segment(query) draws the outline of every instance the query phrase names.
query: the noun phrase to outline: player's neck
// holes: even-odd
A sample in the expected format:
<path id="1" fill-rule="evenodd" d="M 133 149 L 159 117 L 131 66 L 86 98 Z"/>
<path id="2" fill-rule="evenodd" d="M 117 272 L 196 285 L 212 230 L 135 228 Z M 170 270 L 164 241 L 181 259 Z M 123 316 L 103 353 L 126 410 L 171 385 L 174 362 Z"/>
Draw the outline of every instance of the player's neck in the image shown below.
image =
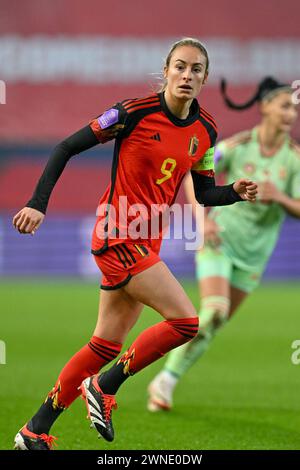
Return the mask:
<path id="1" fill-rule="evenodd" d="M 184 101 L 182 100 L 178 100 L 177 98 L 170 94 L 170 93 L 167 88 L 164 95 L 166 104 L 170 112 L 174 115 L 180 119 L 185 119 L 188 117 L 191 104 L 193 100 Z"/>
<path id="2" fill-rule="evenodd" d="M 286 137 L 286 133 L 275 128 L 267 125 L 266 123 L 261 123 L 258 127 L 258 139 L 261 149 L 262 153 L 267 156 L 271 156 L 275 154 L 284 143 Z"/>

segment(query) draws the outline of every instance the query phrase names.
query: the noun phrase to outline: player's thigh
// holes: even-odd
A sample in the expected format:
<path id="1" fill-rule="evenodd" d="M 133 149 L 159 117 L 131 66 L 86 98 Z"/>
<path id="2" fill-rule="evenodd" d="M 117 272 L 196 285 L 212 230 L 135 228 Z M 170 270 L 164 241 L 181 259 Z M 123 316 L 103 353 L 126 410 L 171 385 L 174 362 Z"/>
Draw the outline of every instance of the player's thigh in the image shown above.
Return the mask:
<path id="1" fill-rule="evenodd" d="M 135 275 L 123 289 L 132 297 L 138 301 L 151 307 L 161 314 L 165 319 L 170 320 L 178 318 L 191 317 L 196 316 L 195 308 L 182 287 L 164 263 L 161 261 L 147 269 Z"/>
<path id="2" fill-rule="evenodd" d="M 140 302 L 132 297 L 121 288 L 114 290 L 101 290 L 100 295 L 98 319 L 94 333 L 97 336 L 110 341 L 123 343 L 132 327 L 133 327 L 140 315 L 144 305 Z"/>

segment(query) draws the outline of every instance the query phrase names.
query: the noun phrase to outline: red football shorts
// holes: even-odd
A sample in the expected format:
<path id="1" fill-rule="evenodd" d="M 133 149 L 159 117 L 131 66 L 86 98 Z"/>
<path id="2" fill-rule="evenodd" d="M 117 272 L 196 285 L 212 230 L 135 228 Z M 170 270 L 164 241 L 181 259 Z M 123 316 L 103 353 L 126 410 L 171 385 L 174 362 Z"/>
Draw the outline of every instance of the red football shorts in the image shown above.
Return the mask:
<path id="1" fill-rule="evenodd" d="M 143 271 L 152 266 L 161 260 L 158 254 L 147 244 L 123 243 L 118 244 L 110 247 L 100 255 L 94 255 L 94 258 L 103 275 L 102 280 L 101 288 L 105 290 L 113 290 L 125 286 L 133 276 Z"/>

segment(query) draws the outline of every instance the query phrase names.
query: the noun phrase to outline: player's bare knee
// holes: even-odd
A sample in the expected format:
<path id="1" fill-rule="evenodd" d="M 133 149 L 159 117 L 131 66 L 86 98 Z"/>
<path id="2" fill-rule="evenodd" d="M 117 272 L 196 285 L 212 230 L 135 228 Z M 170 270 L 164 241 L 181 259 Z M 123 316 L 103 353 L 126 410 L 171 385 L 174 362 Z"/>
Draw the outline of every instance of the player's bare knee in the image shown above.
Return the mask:
<path id="1" fill-rule="evenodd" d="M 180 311 L 182 311 L 182 318 L 193 318 L 198 316 L 197 312 L 194 306 L 190 300 L 191 299 L 187 298 L 185 303 L 180 306 Z"/>
<path id="2" fill-rule="evenodd" d="M 180 309 L 177 311 L 176 311 L 175 315 L 173 319 L 179 318 L 183 319 L 187 319 L 194 318 L 198 316 L 196 311 L 194 307 L 192 305 L 192 307 L 185 309 Z"/>
<path id="3" fill-rule="evenodd" d="M 179 303 L 176 305 L 174 305 L 167 307 L 160 311 L 161 315 L 167 320 L 172 320 L 188 318 L 193 318 L 198 316 L 198 314 L 193 305 L 189 300 L 186 302 Z"/>
<path id="4" fill-rule="evenodd" d="M 182 318 L 193 318 L 198 316 L 196 311 L 194 307 L 191 309 L 186 310 L 182 316 Z"/>

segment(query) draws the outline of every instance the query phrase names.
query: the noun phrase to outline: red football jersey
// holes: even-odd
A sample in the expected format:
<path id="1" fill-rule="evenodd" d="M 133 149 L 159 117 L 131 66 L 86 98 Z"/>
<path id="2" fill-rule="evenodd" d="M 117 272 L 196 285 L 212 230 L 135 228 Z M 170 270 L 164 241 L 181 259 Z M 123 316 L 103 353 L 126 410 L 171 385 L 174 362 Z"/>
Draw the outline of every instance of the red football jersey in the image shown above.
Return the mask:
<path id="1" fill-rule="evenodd" d="M 213 177 L 213 170 L 202 164 L 203 157 L 211 155 L 217 135 L 217 130 L 215 122 L 211 115 L 201 107 L 195 98 L 192 103 L 189 116 L 185 119 L 180 119 L 171 113 L 166 104 L 163 93 L 157 93 L 142 99 L 127 100 L 117 104 L 97 118 L 91 121 L 90 126 L 101 143 L 109 139 L 109 130 L 118 124 L 124 125 L 117 135 L 115 143 L 110 184 L 99 202 L 96 225 L 93 233 L 92 250 L 93 254 L 99 254 L 110 246 L 129 241 L 139 242 L 146 239 L 158 253 L 162 237 L 162 226 L 157 222 L 173 203 L 186 172 L 191 169 Z"/>

